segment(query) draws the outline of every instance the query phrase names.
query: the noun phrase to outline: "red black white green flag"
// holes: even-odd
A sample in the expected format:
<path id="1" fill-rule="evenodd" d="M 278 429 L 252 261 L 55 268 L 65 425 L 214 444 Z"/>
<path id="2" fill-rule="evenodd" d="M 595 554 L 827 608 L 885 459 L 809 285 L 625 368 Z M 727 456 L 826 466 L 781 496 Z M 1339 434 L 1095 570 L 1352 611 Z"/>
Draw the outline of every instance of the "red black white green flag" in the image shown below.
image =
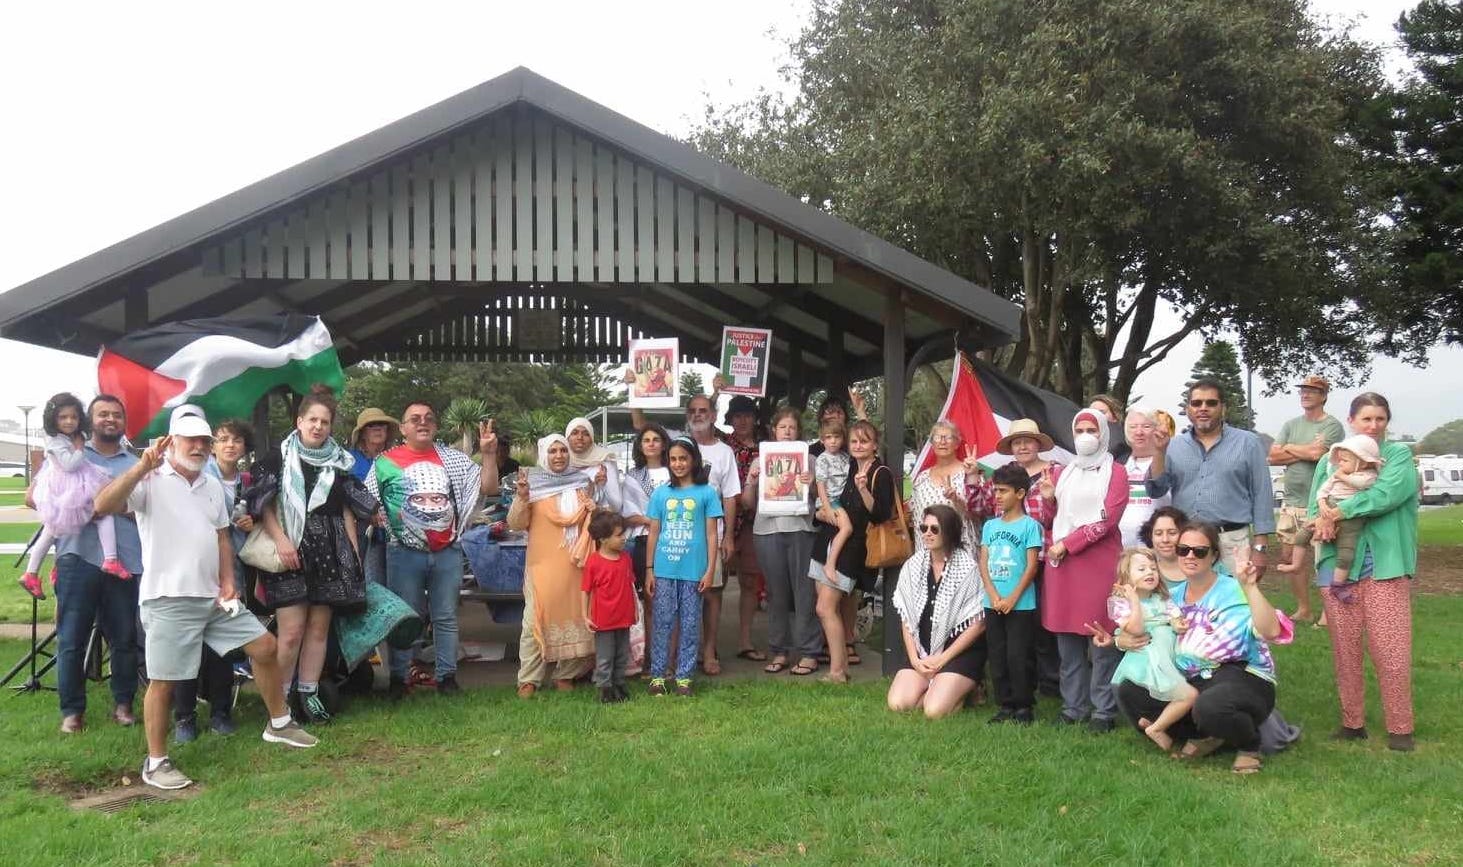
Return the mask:
<path id="1" fill-rule="evenodd" d="M 1071 423 L 1078 407 L 1070 401 L 1056 394 L 1029 385 L 1007 375 L 992 365 L 958 352 L 953 361 L 949 392 L 939 417 L 953 422 L 960 430 L 965 444 L 973 445 L 982 464 L 993 467 L 1009 462 L 1011 457 L 996 453 L 996 443 L 1008 431 L 1012 420 L 1027 418 L 1036 421 L 1040 429 L 1055 441 L 1056 447 L 1044 456 L 1066 463 L 1072 458 Z M 935 456 L 927 439 L 915 463 L 915 473 L 934 465 Z"/>
<path id="2" fill-rule="evenodd" d="M 303 395 L 314 385 L 324 384 L 340 392 L 345 378 L 328 330 L 318 317 L 288 314 L 270 316 L 217 318 L 180 321 L 132 333 L 102 348 L 98 363 L 99 392 L 120 397 L 126 409 L 128 439 L 138 441 L 165 433 L 171 408 L 185 402 L 202 406 L 210 422 L 250 417 L 258 399 L 281 385 Z"/>

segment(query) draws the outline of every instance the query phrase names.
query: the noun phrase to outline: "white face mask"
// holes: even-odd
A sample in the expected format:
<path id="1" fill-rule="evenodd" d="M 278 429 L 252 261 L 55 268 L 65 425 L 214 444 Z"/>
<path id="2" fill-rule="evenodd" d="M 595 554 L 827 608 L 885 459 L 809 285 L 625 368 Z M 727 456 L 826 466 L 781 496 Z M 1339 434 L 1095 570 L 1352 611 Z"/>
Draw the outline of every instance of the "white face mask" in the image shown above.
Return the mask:
<path id="1" fill-rule="evenodd" d="M 1081 433 L 1074 436 L 1074 444 L 1077 454 L 1084 456 L 1090 456 L 1095 454 L 1099 451 L 1101 442 L 1099 436 L 1089 433 Z"/>

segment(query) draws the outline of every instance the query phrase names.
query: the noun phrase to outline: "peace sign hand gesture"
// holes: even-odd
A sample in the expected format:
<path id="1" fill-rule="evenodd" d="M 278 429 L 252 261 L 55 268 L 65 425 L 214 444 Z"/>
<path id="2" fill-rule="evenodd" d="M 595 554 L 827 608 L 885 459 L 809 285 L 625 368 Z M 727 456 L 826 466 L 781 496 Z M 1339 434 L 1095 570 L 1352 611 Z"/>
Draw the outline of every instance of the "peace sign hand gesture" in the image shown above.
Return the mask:
<path id="1" fill-rule="evenodd" d="M 979 463 L 975 445 L 971 444 L 964 445 L 963 467 L 967 476 L 979 474 Z"/>
<path id="2" fill-rule="evenodd" d="M 515 496 L 522 499 L 527 499 L 529 495 L 529 487 L 527 471 L 521 468 L 517 474 L 515 481 Z"/>
<path id="3" fill-rule="evenodd" d="M 139 463 L 145 468 L 145 472 L 151 472 L 157 469 L 162 465 L 166 454 L 171 445 L 172 439 L 171 434 L 158 439 L 147 447 L 139 457 Z"/>
<path id="4" fill-rule="evenodd" d="M 1042 470 L 1038 487 L 1042 498 L 1046 500 L 1055 500 L 1055 485 L 1053 468 L 1049 465 Z"/>
<path id="5" fill-rule="evenodd" d="M 498 440 L 495 420 L 489 419 L 485 421 L 480 421 L 478 425 L 479 445 L 479 452 L 484 455 L 491 454 L 496 454 L 498 446 Z"/>

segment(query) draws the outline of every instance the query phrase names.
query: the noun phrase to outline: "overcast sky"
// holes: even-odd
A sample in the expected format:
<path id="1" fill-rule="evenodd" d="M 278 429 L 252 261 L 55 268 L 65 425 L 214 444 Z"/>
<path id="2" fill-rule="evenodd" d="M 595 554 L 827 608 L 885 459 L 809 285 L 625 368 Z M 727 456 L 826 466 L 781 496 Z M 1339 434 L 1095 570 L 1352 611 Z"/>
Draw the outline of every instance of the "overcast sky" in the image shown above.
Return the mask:
<path id="1" fill-rule="evenodd" d="M 10 132 L 0 139 L 0 183 L 6 207 L 0 210 L 0 290 L 9 289 L 521 64 L 668 135 L 683 135 L 702 112 L 707 96 L 724 103 L 779 84 L 783 38 L 798 29 L 804 2 L 703 3 L 648 2 L 528 4 L 479 1 L 459 4 L 414 3 L 408 16 L 400 3 L 252 3 L 245 6 L 171 2 L 140 4 L 4 4 L 0 24 L 10 36 L 0 61 L 0 112 Z M 1368 385 L 1389 395 L 1397 418 L 1393 430 L 1418 434 L 1463 414 L 1463 394 L 1444 371 L 1460 369 L 1463 350 L 1435 352 L 1432 368 L 1421 372 L 1382 360 Z M 39 404 L 58 389 L 94 394 L 94 360 L 0 340 L 0 418 L 18 418 L 17 403 Z M 1359 33 L 1370 41 L 1395 44 L 1390 22 L 1413 4 L 1396 0 L 1316 0 L 1315 9 L 1337 21 L 1356 20 Z M 1202 346 L 1193 338 L 1140 381 L 1134 393 L 1172 404 Z M 1274 431 L 1296 408 L 1292 396 L 1257 400 L 1261 428 Z M 1352 389 L 1332 399 L 1338 409 Z"/>

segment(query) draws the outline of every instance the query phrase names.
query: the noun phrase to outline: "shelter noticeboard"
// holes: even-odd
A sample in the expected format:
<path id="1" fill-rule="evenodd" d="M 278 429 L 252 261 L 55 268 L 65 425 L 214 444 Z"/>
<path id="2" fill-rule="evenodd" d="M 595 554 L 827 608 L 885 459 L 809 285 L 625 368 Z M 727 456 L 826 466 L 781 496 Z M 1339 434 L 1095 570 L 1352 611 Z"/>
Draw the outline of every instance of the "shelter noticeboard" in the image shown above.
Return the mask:
<path id="1" fill-rule="evenodd" d="M 723 340 L 720 371 L 726 382 L 721 390 L 728 394 L 764 397 L 766 393 L 771 350 L 772 331 L 766 329 L 726 326 L 723 330 Z"/>
<path id="2" fill-rule="evenodd" d="M 634 375 L 634 382 L 629 384 L 628 405 L 635 408 L 665 408 L 678 406 L 680 401 L 679 388 L 679 341 L 675 338 L 634 339 L 629 342 L 629 366 Z"/>
<path id="3" fill-rule="evenodd" d="M 807 442 L 764 441 L 759 446 L 759 473 L 758 512 L 767 515 L 809 515 L 809 486 L 801 479 L 809 470 L 809 455 Z"/>

